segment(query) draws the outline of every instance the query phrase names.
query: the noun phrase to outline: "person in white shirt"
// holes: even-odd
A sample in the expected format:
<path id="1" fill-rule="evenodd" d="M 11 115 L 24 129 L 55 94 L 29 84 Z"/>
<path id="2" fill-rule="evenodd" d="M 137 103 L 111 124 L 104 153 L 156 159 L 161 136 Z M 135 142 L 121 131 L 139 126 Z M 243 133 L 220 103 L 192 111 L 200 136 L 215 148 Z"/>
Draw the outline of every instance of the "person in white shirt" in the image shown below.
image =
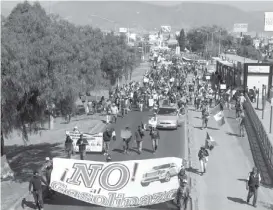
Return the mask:
<path id="1" fill-rule="evenodd" d="M 243 107 L 243 105 L 246 100 L 246 99 L 243 94 L 242 92 L 239 98 L 240 106 Z"/>
<path id="2" fill-rule="evenodd" d="M 111 107 L 112 120 L 115 124 L 117 120 L 118 111 L 119 112 L 118 108 L 114 102 Z"/>

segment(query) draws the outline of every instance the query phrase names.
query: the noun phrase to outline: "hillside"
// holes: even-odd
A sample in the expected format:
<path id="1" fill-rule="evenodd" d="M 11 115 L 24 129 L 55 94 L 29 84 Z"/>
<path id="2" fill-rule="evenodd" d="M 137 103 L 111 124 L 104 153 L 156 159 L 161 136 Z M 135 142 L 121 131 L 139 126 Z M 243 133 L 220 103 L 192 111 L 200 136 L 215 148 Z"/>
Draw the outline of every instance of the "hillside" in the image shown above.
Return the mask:
<path id="1" fill-rule="evenodd" d="M 249 31 L 263 31 L 263 11 L 259 12 L 246 12 L 234 7 L 210 2 L 210 3 L 181 2 L 181 4 L 172 6 L 163 6 L 144 3 L 146 2 L 118 2 L 110 1 L 106 2 L 78 1 L 68 1 L 66 2 L 58 2 L 51 6 L 51 12 L 58 14 L 61 16 L 74 23 L 83 25 L 90 24 L 106 29 L 112 29 L 122 27 L 126 27 L 152 30 L 161 26 L 159 25 L 171 25 L 174 31 L 182 28 L 186 28 L 203 25 L 211 25 L 215 24 L 220 25 L 229 29 L 232 29 L 234 23 L 249 23 Z M 109 21 L 103 20 L 97 17 L 92 17 L 93 14 L 117 22 L 114 24 Z M 2 7 L 2 14 L 6 15 L 7 12 L 5 12 Z"/>

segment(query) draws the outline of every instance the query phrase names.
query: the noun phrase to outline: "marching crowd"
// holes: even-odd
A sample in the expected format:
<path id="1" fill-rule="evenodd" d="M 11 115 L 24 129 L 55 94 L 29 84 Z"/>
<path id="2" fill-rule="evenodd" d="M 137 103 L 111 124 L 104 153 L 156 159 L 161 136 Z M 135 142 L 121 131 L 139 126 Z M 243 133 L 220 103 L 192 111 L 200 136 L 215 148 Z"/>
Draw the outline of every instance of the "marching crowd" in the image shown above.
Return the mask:
<path id="1" fill-rule="evenodd" d="M 197 63 L 192 63 L 181 60 L 182 58 L 171 54 L 165 51 L 154 52 L 156 59 L 151 60 L 151 68 L 145 74 L 143 78 L 143 83 L 134 81 L 117 87 L 109 92 L 109 100 L 102 97 L 100 102 L 106 115 L 106 122 L 108 125 L 117 123 L 118 116 L 123 117 L 133 110 L 143 111 L 143 109 L 148 109 L 154 113 L 154 117 L 156 118 L 157 111 L 163 101 L 167 100 L 171 103 L 176 103 L 180 110 L 185 110 L 187 106 L 193 105 L 197 111 L 201 111 L 202 117 L 202 129 L 207 128 L 209 118 L 213 105 L 219 106 L 222 112 L 225 106 L 230 109 L 232 100 L 235 94 L 230 91 L 220 93 L 214 91 L 210 82 L 204 79 L 201 75 L 206 73 L 205 67 Z M 126 155 L 130 148 L 130 141 L 136 141 L 138 153 L 141 154 L 142 150 L 142 141 L 148 129 L 150 135 L 154 154 L 159 147 L 160 134 L 155 125 L 149 127 L 143 121 L 134 130 L 127 126 L 121 130 L 121 138 L 123 142 L 123 151 Z M 189 188 L 187 184 L 187 177 L 184 165 L 183 165 L 178 175 L 180 186 L 177 195 L 176 202 L 181 209 L 186 209 L 189 197 Z M 205 146 L 201 147 L 198 156 L 201 167 L 201 176 L 206 172 L 206 165 L 208 161 L 209 151 L 213 149 L 215 145 L 208 136 L 205 139 Z M 113 126 L 108 126 L 103 133 L 104 153 L 106 157 L 106 161 L 111 161 L 110 148 L 110 142 L 116 140 L 116 132 Z M 244 136 L 244 121 L 243 106 L 245 99 L 243 94 L 239 94 L 235 101 L 236 116 L 239 120 L 240 136 Z M 39 190 L 42 180 L 33 178 L 30 183 L 30 191 L 32 186 L 38 193 L 34 196 L 36 203 L 39 201 L 42 207 L 42 191 Z M 84 160 L 86 153 L 86 143 L 82 135 L 76 126 L 73 132 L 79 132 L 80 137 L 76 144 L 79 148 L 80 158 Z M 65 149 L 69 159 L 74 152 L 72 139 L 67 132 L 65 143 Z M 51 161 L 47 159 L 48 165 L 46 168 L 47 174 L 45 183 L 49 186 L 52 168 Z M 251 188 L 249 195 L 255 194 Z M 34 177 L 37 177 L 37 171 L 34 171 Z M 250 177 L 253 183 L 252 175 Z"/>

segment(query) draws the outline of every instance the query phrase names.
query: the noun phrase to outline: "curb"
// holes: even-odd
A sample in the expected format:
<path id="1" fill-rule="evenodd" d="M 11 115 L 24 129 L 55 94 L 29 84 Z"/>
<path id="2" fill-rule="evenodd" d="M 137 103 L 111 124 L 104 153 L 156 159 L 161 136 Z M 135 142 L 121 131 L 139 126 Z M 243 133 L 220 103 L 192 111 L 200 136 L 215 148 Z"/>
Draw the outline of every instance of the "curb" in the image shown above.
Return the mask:
<path id="1" fill-rule="evenodd" d="M 22 197 L 15 202 L 12 206 L 7 209 L 10 210 L 19 210 L 17 209 L 21 207 L 22 209 L 22 201 L 29 196 L 29 192 L 27 191 L 26 193 L 22 195 Z M 90 132 L 92 134 L 98 133 L 96 132 L 99 130 L 103 131 L 104 129 L 107 125 L 102 122 L 100 123 L 99 123 L 92 128 Z M 38 170 L 40 171 L 43 167 L 43 166 Z M 62 157 L 61 155 L 60 157 Z"/>
<path id="2" fill-rule="evenodd" d="M 186 118 L 187 126 L 187 133 L 188 153 L 188 168 L 192 168 L 192 156 L 191 152 L 192 136 L 190 134 L 192 133 L 191 129 L 189 125 L 189 112 L 187 108 Z M 190 201 L 190 205 L 191 209 L 189 210 L 198 210 L 198 197 L 197 199 L 195 195 L 194 198 L 191 195 Z M 193 186 L 192 180 L 194 179 L 191 175 L 190 177 L 190 189 L 192 192 Z"/>

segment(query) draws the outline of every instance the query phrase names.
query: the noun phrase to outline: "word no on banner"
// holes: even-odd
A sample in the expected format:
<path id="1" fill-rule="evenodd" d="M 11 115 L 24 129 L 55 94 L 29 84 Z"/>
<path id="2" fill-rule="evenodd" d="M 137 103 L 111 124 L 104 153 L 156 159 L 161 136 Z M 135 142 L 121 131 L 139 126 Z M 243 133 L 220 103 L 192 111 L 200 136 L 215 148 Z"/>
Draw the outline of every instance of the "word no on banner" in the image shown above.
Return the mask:
<path id="1" fill-rule="evenodd" d="M 141 160 L 136 160 L 116 162 L 109 163 L 92 161 L 78 160 L 57 158 L 53 158 L 53 168 L 50 185 L 53 190 L 63 194 L 88 203 L 108 207 L 124 208 L 151 205 L 165 202 L 174 199 L 179 185 L 177 175 L 180 169 L 182 162 L 180 158 L 169 157 L 167 158 Z"/>

